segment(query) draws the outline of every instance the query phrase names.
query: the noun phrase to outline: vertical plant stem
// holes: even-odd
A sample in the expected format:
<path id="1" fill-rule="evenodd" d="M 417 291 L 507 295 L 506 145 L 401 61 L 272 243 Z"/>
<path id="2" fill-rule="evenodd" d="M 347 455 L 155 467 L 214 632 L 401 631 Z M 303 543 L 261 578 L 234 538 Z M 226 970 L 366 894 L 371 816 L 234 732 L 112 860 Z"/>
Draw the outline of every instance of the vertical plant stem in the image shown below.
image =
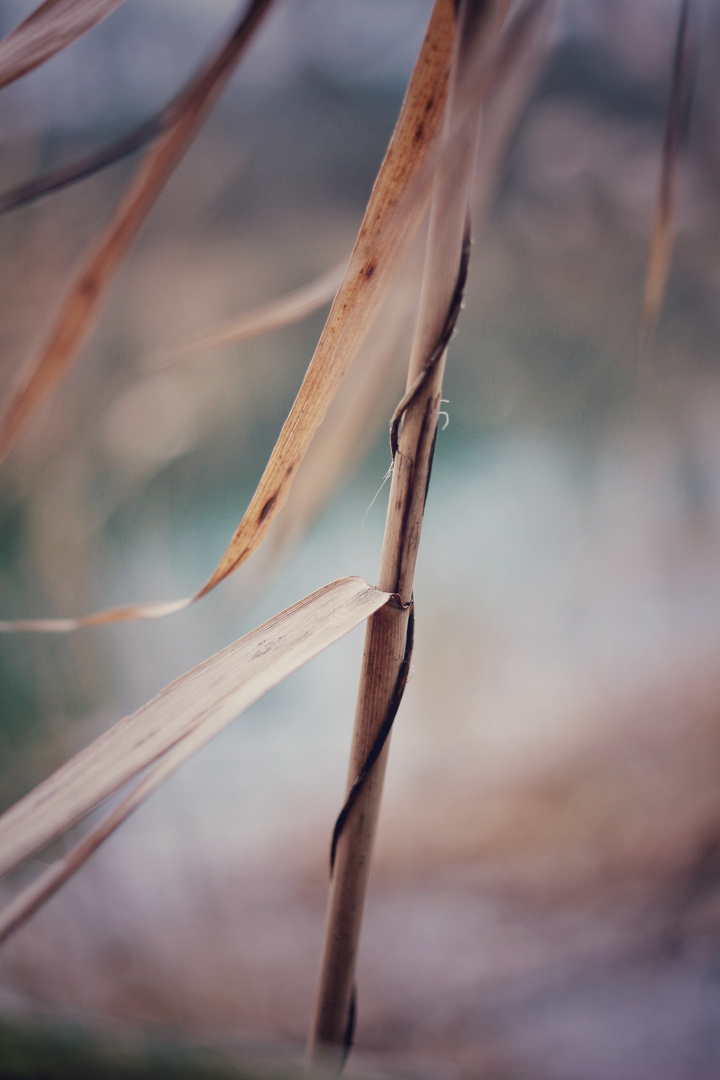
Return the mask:
<path id="1" fill-rule="evenodd" d="M 393 458 L 393 471 L 377 587 L 397 597 L 368 621 L 348 780 L 348 792 L 352 789 L 387 719 L 406 658 L 406 642 L 414 576 L 441 399 L 446 347 L 459 307 L 468 256 L 467 211 L 479 126 L 475 121 L 460 131 L 452 131 L 453 101 L 461 87 L 464 11 L 460 13 L 453 79 L 445 119 L 445 145 L 436 176 L 431 211 L 420 309 L 408 373 L 407 392 L 394 417 L 394 431 L 402 414 L 402 425 Z M 318 995 L 308 1049 L 308 1065 L 340 1070 L 345 1056 L 357 949 L 389 745 L 387 740 L 351 809 L 337 842 Z M 479 10 L 492 17 L 494 4 L 471 4 L 470 18 L 475 32 Z"/>

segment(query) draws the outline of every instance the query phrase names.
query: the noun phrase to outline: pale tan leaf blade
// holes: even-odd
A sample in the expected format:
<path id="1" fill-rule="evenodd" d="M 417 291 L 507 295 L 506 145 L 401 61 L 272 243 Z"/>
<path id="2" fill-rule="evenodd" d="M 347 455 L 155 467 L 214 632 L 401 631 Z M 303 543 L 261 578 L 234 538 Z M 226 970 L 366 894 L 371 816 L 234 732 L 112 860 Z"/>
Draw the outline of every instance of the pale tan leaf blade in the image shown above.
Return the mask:
<path id="1" fill-rule="evenodd" d="M 166 754 L 113 810 L 61 859 L 56 861 L 0 911 L 0 944 L 21 927 L 81 867 L 109 836 L 155 791 L 182 765 L 260 696 L 257 686 L 239 702 L 236 691 L 234 702 L 218 701 L 217 671 L 208 671 L 206 666 L 205 675 L 208 685 L 207 697 L 199 723 Z M 311 641 L 308 634 L 303 640 L 296 639 L 296 653 L 277 656 L 274 680 L 266 688 L 273 686 L 381 607 L 390 597 L 357 578 L 345 578 L 308 597 L 316 602 L 316 611 L 304 610 L 305 624 L 312 618 L 315 636 Z M 326 608 L 327 590 L 335 589 L 334 606 Z M 339 586 L 343 586 L 347 596 L 339 596 Z M 357 589 L 346 589 L 347 585 L 358 585 Z M 365 592 L 358 591 L 364 584 Z"/>
<path id="2" fill-rule="evenodd" d="M 273 0 L 252 0 L 248 10 L 211 63 L 197 76 L 176 104 L 174 121 L 148 152 L 134 181 L 90 255 L 70 291 L 44 349 L 28 371 L 22 372 L 17 382 L 10 390 L 0 426 L 0 462 L 6 457 L 38 408 L 69 370 L 94 324 L 105 294 L 115 273 L 164 186 L 224 87 L 238 60 Z"/>
<path id="3" fill-rule="evenodd" d="M 358 577 L 349 577 L 328 584 L 276 616 L 170 684 L 149 703 L 114 726 L 0 817 L 0 874 L 4 874 L 51 841 L 201 725 L 214 732 L 224 726 L 267 691 L 387 602 L 390 597 Z"/>
<path id="4" fill-rule="evenodd" d="M 691 0 L 682 0 L 675 47 L 672 81 L 665 127 L 661 173 L 655 218 L 650 243 L 643 294 L 640 340 L 640 356 L 641 360 L 649 347 L 660 317 L 670 273 L 674 236 L 673 214 L 678 158 L 683 130 L 687 125 L 695 62 L 693 43 L 691 39 L 692 8 Z"/>
<path id="5" fill-rule="evenodd" d="M 326 324 L 297 396 L 254 495 L 217 568 L 193 599 L 201 599 L 243 563 L 263 541 L 270 524 L 285 502 L 297 470 L 381 304 L 424 215 L 429 196 L 432 171 L 426 166 L 437 148 L 445 105 L 454 36 L 453 0 L 436 0 L 426 36 L 413 72 L 400 117 L 377 178 L 345 276 L 331 308 Z M 116 612 L 110 611 L 74 620 L 23 620 L 23 630 L 63 630 L 116 621 Z M 157 604 L 135 606 L 133 618 L 157 617 Z M 18 629 L 18 623 L 6 623 L 4 629 Z M 129 608 L 124 607 L 121 617 L 126 620 Z"/>
<path id="6" fill-rule="evenodd" d="M 30 632 L 67 633 L 83 628 L 114 623 L 161 618 L 177 613 L 193 603 L 195 597 L 187 597 L 176 600 L 130 605 L 99 612 L 79 618 L 51 618 L 27 620 L 0 621 L 0 633 Z"/>
<path id="7" fill-rule="evenodd" d="M 65 48 L 113 12 L 124 0 L 47 0 L 0 43 L 0 88 L 6 86 L 37 67 Z"/>
<path id="8" fill-rule="evenodd" d="M 234 718 L 222 712 L 212 713 L 171 749 L 97 826 L 92 828 L 88 834 L 64 856 L 54 862 L 0 910 L 0 945 L 14 933 L 70 879 L 102 844 L 164 781 Z"/>
<path id="9" fill-rule="evenodd" d="M 258 336 L 291 324 L 308 316 L 335 297 L 349 262 L 346 258 L 321 276 L 276 300 L 258 307 L 229 321 L 186 344 L 161 355 L 152 366 L 160 366 L 223 346 Z"/>

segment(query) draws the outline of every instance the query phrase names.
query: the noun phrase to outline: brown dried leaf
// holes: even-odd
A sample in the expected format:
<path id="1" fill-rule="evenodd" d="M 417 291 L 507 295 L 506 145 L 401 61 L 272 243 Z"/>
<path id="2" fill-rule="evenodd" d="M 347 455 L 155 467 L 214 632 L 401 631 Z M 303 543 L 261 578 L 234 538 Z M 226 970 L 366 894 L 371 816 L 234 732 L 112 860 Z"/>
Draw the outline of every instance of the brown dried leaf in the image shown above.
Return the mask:
<path id="1" fill-rule="evenodd" d="M 0 42 L 0 89 L 36 68 L 69 45 L 113 12 L 124 0 L 46 0 L 19 26 Z"/>
<path id="2" fill-rule="evenodd" d="M 243 596 L 247 599 L 261 591 L 275 565 L 305 533 L 335 490 L 359 463 L 380 434 L 387 431 L 388 408 L 401 392 L 407 359 L 412 321 L 416 311 L 422 265 L 420 246 L 416 242 L 407 260 L 401 277 L 395 284 L 359 353 L 310 449 L 281 515 L 275 520 Z"/>
<path id="3" fill-rule="evenodd" d="M 262 550 L 266 557 L 254 569 L 243 598 L 259 593 L 275 561 L 302 535 L 340 482 L 387 423 L 387 402 L 399 398 L 402 354 L 398 355 L 399 339 L 412 310 L 416 307 L 424 256 L 424 242 L 418 245 L 417 239 L 404 268 L 402 280 L 398 280 L 316 438 L 286 504 Z M 551 6 L 544 0 L 530 0 L 513 13 L 488 61 L 476 63 L 471 94 L 456 104 L 452 140 L 476 113 L 486 95 L 472 203 L 473 225 L 476 233 L 489 207 L 502 163 L 522 110 L 535 83 L 549 47 L 548 16 Z M 497 21 L 504 22 L 507 11 L 500 10 Z"/>
<path id="4" fill-rule="evenodd" d="M 349 265 L 301 387 L 253 499 L 216 570 L 197 595 L 201 598 L 247 559 L 263 539 L 272 519 L 286 500 L 294 473 L 302 460 L 356 352 L 364 338 L 424 214 L 428 190 L 419 198 L 413 182 L 419 178 L 428 180 L 421 167 L 438 134 L 444 108 L 452 44 L 454 17 L 449 0 L 437 0 L 425 41 L 416 64 L 401 115 L 371 196 Z"/>
<path id="5" fill-rule="evenodd" d="M 324 586 L 174 681 L 146 705 L 111 728 L 0 817 L 0 875 L 8 872 L 51 842 L 153 762 L 171 752 L 81 845 L 82 859 L 72 852 L 67 858 L 43 877 L 42 898 L 47 899 L 47 882 L 52 882 L 52 893 L 89 855 L 172 771 L 260 697 L 387 602 L 389 595 L 372 587 L 360 577 L 348 577 Z M 0 940 L 19 925 L 19 913 L 30 914 L 25 901 L 18 898 L 0 916 Z M 30 887 L 35 911 L 38 885 Z"/>

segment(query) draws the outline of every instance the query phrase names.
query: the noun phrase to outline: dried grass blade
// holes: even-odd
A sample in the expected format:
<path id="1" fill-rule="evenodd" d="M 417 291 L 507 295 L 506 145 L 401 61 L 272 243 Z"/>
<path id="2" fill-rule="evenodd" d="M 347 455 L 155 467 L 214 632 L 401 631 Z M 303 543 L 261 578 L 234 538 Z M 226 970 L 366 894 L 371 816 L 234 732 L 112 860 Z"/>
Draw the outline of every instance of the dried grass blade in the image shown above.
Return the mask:
<path id="1" fill-rule="evenodd" d="M 169 110 L 163 110 L 135 129 L 107 146 L 84 157 L 80 160 L 12 188 L 0 194 L 0 215 L 29 204 L 44 196 L 60 190 L 76 182 L 83 180 L 112 165 L 140 149 L 158 136 L 169 124 Z"/>
<path id="2" fill-rule="evenodd" d="M 263 630 L 266 635 L 254 646 L 256 666 L 268 668 L 266 657 L 271 657 L 272 669 L 246 680 L 245 687 L 238 686 L 227 696 L 220 681 L 219 661 L 230 659 L 237 663 L 237 656 L 229 656 L 246 638 L 201 665 L 207 690 L 196 725 L 172 747 L 162 759 L 97 826 L 65 856 L 54 863 L 0 911 L 0 943 L 26 922 L 87 860 L 116 829 L 174 772 L 260 696 L 383 605 L 389 598 L 357 577 L 332 583 L 247 637 L 256 637 Z M 276 630 L 276 624 L 284 617 L 293 616 L 300 611 L 299 627 L 284 627 L 274 647 L 267 645 L 267 633 Z M 196 669 L 167 689 L 183 689 L 184 682 L 201 670 Z M 165 699 L 162 710 L 167 718 L 177 719 Z M 153 702 L 144 709 L 146 722 Z"/>
<path id="3" fill-rule="evenodd" d="M 72 43 L 119 7 L 123 0 L 47 0 L 0 43 L 0 89 L 36 68 Z"/>
<path id="4" fill-rule="evenodd" d="M 375 589 L 360 577 L 339 579 L 309 595 L 170 684 L 146 705 L 111 728 L 0 817 L 0 875 L 8 872 L 70 827 L 135 776 L 195 732 L 193 747 L 211 737 L 263 694 L 386 603 L 390 595 Z"/>
<path id="5" fill-rule="evenodd" d="M 391 292 L 311 447 L 282 512 L 275 521 L 254 565 L 252 579 L 247 581 L 242 597 L 247 603 L 259 595 L 277 564 L 300 539 L 320 513 L 332 494 L 351 473 L 386 426 L 388 405 L 400 395 L 408 348 L 405 347 L 416 309 L 422 260 L 413 259 L 414 248 L 408 259 L 403 275 Z"/>
<path id="6" fill-rule="evenodd" d="M 476 238 L 479 233 L 496 190 L 500 172 L 519 121 L 550 50 L 549 18 L 553 5 L 545 0 L 530 0 L 523 8 L 515 14 L 499 41 L 494 74 L 484 108 L 474 192 L 472 198 L 472 215 Z"/>
<path id="7" fill-rule="evenodd" d="M 238 60 L 273 0 L 252 0 L 250 6 L 212 62 L 193 81 L 177 104 L 173 123 L 148 153 L 136 178 L 74 283 L 52 331 L 47 345 L 29 371 L 21 373 L 16 385 L 11 388 L 0 427 L 0 461 L 4 460 L 37 409 L 69 370 L 92 327 L 109 284 L 164 186 L 227 82 Z"/>
<path id="8" fill-rule="evenodd" d="M 159 356 L 151 365 L 157 367 L 226 345 L 236 343 L 254 336 L 258 336 L 301 320 L 334 298 L 342 281 L 348 262 L 347 258 L 323 275 L 278 299 L 258 307 L 208 332 L 201 337 Z"/>
<path id="9" fill-rule="evenodd" d="M 432 175 L 426 164 L 436 148 L 445 106 L 453 43 L 454 16 L 452 0 L 437 0 L 393 137 L 378 175 L 348 267 L 312 359 L 253 498 L 215 571 L 193 599 L 200 599 L 233 572 L 257 549 L 286 499 L 297 470 L 381 304 L 425 213 Z M 0 624 L 1 630 L 67 630 L 128 618 L 158 618 L 160 604 L 149 604 L 115 610 L 73 620 L 47 620 Z M 189 601 L 177 601 L 182 607 Z"/>
<path id="10" fill-rule="evenodd" d="M 349 265 L 297 397 L 282 430 L 256 492 L 218 567 L 197 595 L 199 599 L 243 563 L 261 542 L 272 520 L 287 498 L 294 473 L 300 464 L 378 310 L 423 217 L 430 192 L 429 176 L 423 166 L 438 137 L 446 98 L 453 37 L 452 5 L 446 0 L 437 0 L 395 132 L 373 189 Z M 422 192 L 416 190 L 415 180 L 424 181 Z"/>
<path id="11" fill-rule="evenodd" d="M 664 300 L 670 271 L 673 243 L 673 211 L 678 158 L 682 138 L 688 124 L 695 64 L 695 51 L 691 37 L 692 11 L 691 0 L 682 0 L 675 46 L 672 81 L 665 126 L 662 163 L 655 219 L 651 238 L 644 284 L 640 338 L 640 359 L 641 365 L 651 345 Z"/>

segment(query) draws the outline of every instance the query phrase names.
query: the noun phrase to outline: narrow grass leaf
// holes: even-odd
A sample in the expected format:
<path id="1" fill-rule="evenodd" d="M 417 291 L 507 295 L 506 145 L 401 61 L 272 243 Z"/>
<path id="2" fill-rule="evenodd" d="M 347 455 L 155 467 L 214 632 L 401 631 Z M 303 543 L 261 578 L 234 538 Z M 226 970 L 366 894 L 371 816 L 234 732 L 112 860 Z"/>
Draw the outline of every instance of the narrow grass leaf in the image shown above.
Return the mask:
<path id="1" fill-rule="evenodd" d="M 204 352 L 264 334 L 299 321 L 317 310 L 335 297 L 348 263 L 347 258 L 321 276 L 276 300 L 257 307 L 209 331 L 192 341 L 163 353 L 152 363 L 153 367 L 165 366 L 174 361 L 187 359 Z"/>
<path id="2" fill-rule="evenodd" d="M 61 859 L 54 862 L 0 911 L 0 943 L 22 926 L 79 868 L 126 819 L 186 761 L 264 693 L 378 609 L 390 598 L 357 578 L 347 578 L 325 587 L 181 678 L 141 711 L 144 727 L 163 724 L 167 743 L 167 728 L 176 725 L 185 705 L 185 684 L 192 679 L 204 687 L 203 701 L 195 701 L 195 723 L 113 810 Z M 52 829 L 67 818 L 67 807 L 60 802 Z M 157 745 L 150 750 L 155 760 Z M 52 790 L 44 796 L 52 799 Z"/>
<path id="3" fill-rule="evenodd" d="M 396 128 L 373 189 L 349 264 L 301 386 L 253 498 L 215 571 L 194 597 L 167 604 L 134 605 L 74 620 L 47 620 L 0 624 L 0 630 L 68 630 L 104 622 L 160 617 L 206 595 L 238 567 L 257 549 L 286 499 L 297 470 L 381 304 L 424 215 L 430 193 L 432 173 L 426 166 L 436 150 L 445 105 L 453 42 L 454 17 L 452 0 L 437 0 Z"/>
<path id="4" fill-rule="evenodd" d="M 22 23 L 0 42 L 0 88 L 6 86 L 37 67 L 65 48 L 113 12 L 124 0 L 46 0 Z"/>
<path id="5" fill-rule="evenodd" d="M 54 839 L 177 744 L 195 732 L 201 743 L 217 732 L 262 695 L 386 603 L 390 595 L 375 589 L 360 577 L 347 577 L 328 584 L 279 614 L 170 684 L 146 705 L 111 728 L 0 817 L 0 875 L 8 872 Z"/>
<path id="6" fill-rule="evenodd" d="M 27 205 L 46 195 L 51 194 L 91 176 L 125 158 L 155 139 L 169 124 L 169 114 L 163 110 L 130 132 L 109 144 L 68 165 L 57 168 L 44 175 L 22 183 L 0 194 L 0 215 Z"/>
<path id="7" fill-rule="evenodd" d="M 678 158 L 682 138 L 688 123 L 692 87 L 694 79 L 695 53 L 691 36 L 692 10 L 691 0 L 682 0 L 676 38 L 671 89 L 666 117 L 661 172 L 654 225 L 652 231 L 644 284 L 640 338 L 640 361 L 641 365 L 650 347 L 659 319 L 667 288 L 671 265 L 673 242 L 673 217 Z"/>
<path id="8" fill-rule="evenodd" d="M 393 137 L 374 186 L 349 265 L 297 397 L 288 416 L 256 492 L 221 561 L 197 597 L 203 596 L 246 560 L 262 541 L 272 520 L 287 498 L 294 472 L 300 464 L 382 302 L 424 214 L 429 189 L 419 198 L 413 182 L 423 174 L 422 165 L 438 134 L 444 109 L 451 52 L 453 20 L 452 5 L 448 0 L 437 0 L 430 24 Z"/>
<path id="9" fill-rule="evenodd" d="M 416 311 L 422 260 L 414 258 L 416 245 L 412 249 L 402 273 L 388 297 L 331 407 L 310 449 L 282 512 L 276 519 L 253 567 L 252 577 L 247 580 L 243 598 L 247 601 L 261 592 L 278 563 L 303 536 L 336 490 L 365 456 L 371 446 L 386 428 L 388 411 L 402 390 L 404 369 L 406 365 L 413 317 Z"/>
<path id="10" fill-rule="evenodd" d="M 495 73 L 490 86 L 484 109 L 474 187 L 471 203 L 474 232 L 477 238 L 496 191 L 501 170 L 507 157 L 507 152 L 529 98 L 550 51 L 549 18 L 553 5 L 545 0 L 531 0 L 514 15 L 499 41 Z"/>
<path id="11" fill-rule="evenodd" d="M 90 255 L 70 291 L 44 349 L 28 371 L 21 373 L 15 385 L 11 387 L 0 424 L 0 461 L 4 460 L 38 408 L 70 369 L 94 323 L 109 285 L 144 221 L 176 166 L 186 151 L 226 83 L 272 0 L 252 0 L 248 9 L 214 59 L 192 82 L 177 105 L 174 122 L 148 153 L 134 181 Z"/>

